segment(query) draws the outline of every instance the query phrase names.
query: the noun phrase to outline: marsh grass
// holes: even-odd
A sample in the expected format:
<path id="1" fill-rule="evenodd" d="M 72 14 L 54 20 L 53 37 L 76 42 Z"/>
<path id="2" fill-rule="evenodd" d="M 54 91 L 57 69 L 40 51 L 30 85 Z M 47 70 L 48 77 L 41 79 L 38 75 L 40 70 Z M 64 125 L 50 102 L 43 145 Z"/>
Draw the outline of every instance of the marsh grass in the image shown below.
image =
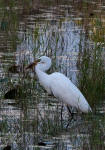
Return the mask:
<path id="1" fill-rule="evenodd" d="M 80 90 L 81 90 L 87 99 L 93 109 L 96 109 L 97 106 L 102 103 L 105 97 L 104 93 L 105 89 L 105 85 L 104 87 L 105 81 L 105 73 L 104 64 L 102 59 L 103 47 L 100 45 L 95 44 L 95 46 L 91 49 L 85 48 L 83 52 L 81 53 L 79 53 L 79 68 L 80 72 L 78 76 L 78 82 Z"/>
<path id="2" fill-rule="evenodd" d="M 103 55 L 104 54 L 103 35 L 101 41 L 100 36 L 99 37 L 97 31 L 95 35 L 93 35 L 94 43 L 92 46 L 88 46 L 88 42 L 85 42 L 84 50 L 82 52 L 81 46 L 80 44 L 80 49 L 78 57 L 77 67 L 79 68 L 79 73 L 77 77 L 78 79 L 78 86 L 86 98 L 92 108 L 93 112 L 92 114 L 86 115 L 84 119 L 88 120 L 88 124 L 90 122 L 89 142 L 89 146 L 88 143 L 86 149 L 91 149 L 96 150 L 101 149 L 103 150 L 105 146 L 104 140 L 105 136 L 104 134 L 105 128 L 104 124 L 105 120 L 103 116 L 104 116 L 104 109 L 105 91 L 105 71 Z M 99 110 L 102 110 L 102 113 L 100 113 L 101 111 Z M 84 148 L 85 150 L 85 147 Z"/>
<path id="3" fill-rule="evenodd" d="M 80 143 L 84 142 L 83 150 L 91 150 L 101 149 L 102 145 L 104 148 L 104 141 L 105 137 L 104 133 L 105 129 L 104 123 L 105 124 L 104 118 L 100 115 L 101 116 L 91 114 L 78 117 L 81 119 L 76 118 L 76 122 L 74 119 L 71 123 L 69 119 L 69 116 L 64 112 L 68 111 L 64 109 L 63 117 L 63 121 L 61 123 L 61 103 L 57 100 L 52 97 L 49 97 L 48 95 L 40 85 L 37 81 L 35 73 L 30 72 L 26 73 L 22 72 L 17 75 L 16 76 L 12 74 L 8 76 L 9 80 L 7 85 L 10 89 L 14 88 L 18 85 L 20 89 L 17 97 L 12 100 L 19 104 L 15 109 L 21 109 L 21 113 L 19 118 L 15 124 L 15 122 L 11 123 L 12 128 L 17 132 L 17 137 L 19 133 L 20 138 L 20 142 L 18 138 L 16 138 L 17 144 L 23 146 L 23 145 L 28 147 L 29 142 L 31 143 L 37 144 L 41 136 L 43 140 L 46 136 L 49 139 L 55 136 L 61 139 L 61 133 L 65 136 L 67 132 L 70 136 L 70 145 L 74 144 L 74 148 L 77 144 L 78 148 Z M 80 51 L 78 56 L 78 60 L 79 68 L 80 72 L 78 76 L 78 83 L 79 87 L 88 101 L 92 108 L 95 113 L 96 109 L 99 104 L 103 103 L 104 98 L 104 89 L 105 91 L 104 84 L 105 80 L 104 75 L 105 72 L 102 57 L 103 45 L 96 43 L 99 41 L 98 37 L 99 31 L 96 34 L 92 39 L 95 43 L 93 47 L 89 47 L 86 43 L 86 46 L 83 50 L 80 44 Z M 64 38 L 64 32 L 59 32 L 57 28 L 57 30 L 50 24 L 40 26 L 38 22 L 33 30 L 31 34 L 34 45 L 32 48 L 32 54 L 33 59 L 34 59 L 43 55 L 47 55 L 53 59 L 52 68 L 47 72 L 50 73 L 60 70 L 59 71 L 70 77 L 68 72 L 68 68 L 70 68 L 70 63 L 69 66 L 65 66 L 65 61 L 68 65 L 68 61 L 72 61 L 70 59 L 62 61 L 56 60 L 60 56 L 66 56 L 66 49 L 68 44 Z M 13 48 L 17 49 L 16 48 L 17 43 L 16 40 L 18 41 L 17 36 L 17 30 L 19 25 L 18 23 L 19 19 L 17 13 L 12 12 L 10 13 L 6 15 L 10 17 L 9 22 L 13 22 L 9 26 L 12 38 L 13 44 L 14 42 Z M 56 139 L 59 149 L 68 149 L 69 139 L 64 137 L 61 141 Z M 9 118 L 6 118 L 1 125 L 2 130 L 4 133 L 8 133 L 8 126 Z M 30 55 L 28 58 L 24 55 L 25 60 L 21 61 L 21 56 L 19 61 L 26 66 L 31 62 Z M 70 126 L 66 129 L 68 122 Z M 57 27 L 62 30 L 59 24 Z M 102 25 L 97 22 L 97 26 Z M 84 126 L 79 127 L 80 123 Z M 31 139 L 30 141 L 27 140 L 27 137 Z M 33 137 L 30 136 L 30 133 L 32 133 Z M 28 0 L 26 4 L 30 3 Z M 62 20 L 60 23 L 62 27 Z M 100 35 L 100 41 L 104 42 L 102 41 Z M 65 57 L 69 59 L 69 56 Z M 7 138 L 11 140 L 11 137 Z M 39 147 L 34 149 L 40 149 Z M 12 125 L 16 124 L 15 127 Z M 57 66 L 57 61 L 59 62 Z M 83 122 L 81 121 L 83 118 Z M 87 39 L 84 40 L 87 41 Z"/>

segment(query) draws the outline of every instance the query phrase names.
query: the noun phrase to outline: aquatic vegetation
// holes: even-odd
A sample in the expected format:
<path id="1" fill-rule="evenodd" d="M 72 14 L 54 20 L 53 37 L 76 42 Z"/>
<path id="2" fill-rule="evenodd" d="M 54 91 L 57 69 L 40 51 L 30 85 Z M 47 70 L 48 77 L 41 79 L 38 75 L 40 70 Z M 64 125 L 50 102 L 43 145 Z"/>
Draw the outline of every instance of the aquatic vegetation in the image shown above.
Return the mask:
<path id="1" fill-rule="evenodd" d="M 105 97 L 104 93 L 105 89 L 104 82 L 105 84 L 105 72 L 104 55 L 105 43 L 104 45 L 105 37 L 105 23 L 104 2 L 93 0 L 84 1 L 52 0 L 45 0 L 41 1 L 37 0 L 10 1 L 2 0 L 0 2 L 0 43 L 0 143 L 0 148 L 4 148 L 5 146 L 10 144 L 12 149 L 41 149 L 41 145 L 44 145 L 43 148 L 56 150 L 73 149 L 94 150 L 105 149 L 105 132 L 104 101 Z M 42 55 L 45 55 L 49 57 L 53 60 L 52 66 L 48 73 L 56 72 L 57 71 L 62 73 L 69 77 L 75 85 L 76 84 L 84 95 L 91 106 L 93 111 L 93 113 L 87 115 L 77 114 L 74 115 L 74 119 L 70 119 L 67 112 L 67 108 L 63 106 L 63 117 L 61 117 L 61 113 L 62 103 L 52 96 L 49 96 L 39 84 L 37 80 L 35 72 L 32 69 L 30 72 L 26 72 L 22 69 Z M 19 64 L 22 68 L 18 68 Z M 4 98 L 5 95 L 8 99 Z"/>
<path id="2" fill-rule="evenodd" d="M 94 48 L 85 48 L 84 51 L 79 53 L 79 57 L 78 64 L 79 62 L 78 68 L 79 66 L 80 74 L 78 76 L 78 83 L 79 87 L 84 94 L 87 98 L 87 99 L 92 107 L 92 108 L 96 109 L 97 106 L 102 103 L 105 97 L 104 93 L 105 89 L 104 82 L 105 84 L 105 80 L 104 76 L 105 76 L 104 62 L 102 58 L 103 52 L 103 48 L 100 43 L 100 45 L 97 44 L 97 43 L 92 47 Z"/>

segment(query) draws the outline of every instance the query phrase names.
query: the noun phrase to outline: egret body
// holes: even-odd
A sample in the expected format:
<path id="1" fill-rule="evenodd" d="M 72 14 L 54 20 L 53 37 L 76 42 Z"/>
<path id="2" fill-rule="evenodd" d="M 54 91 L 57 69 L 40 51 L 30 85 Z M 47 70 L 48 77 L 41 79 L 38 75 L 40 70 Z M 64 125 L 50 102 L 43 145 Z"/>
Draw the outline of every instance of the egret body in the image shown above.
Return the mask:
<path id="1" fill-rule="evenodd" d="M 46 72 L 51 66 L 51 60 L 50 58 L 46 56 L 42 56 L 38 61 L 36 61 L 32 64 L 27 67 L 27 69 L 30 68 L 35 65 L 35 71 L 39 80 L 40 83 L 45 89 L 48 93 L 49 94 L 53 94 L 56 98 L 60 100 L 69 106 L 73 107 L 81 111 L 82 112 L 87 113 L 92 111 L 92 110 L 87 101 L 83 95 L 77 87 L 70 81 L 68 77 L 67 77 L 61 73 L 57 72 L 55 72 L 51 74 L 47 74 Z"/>

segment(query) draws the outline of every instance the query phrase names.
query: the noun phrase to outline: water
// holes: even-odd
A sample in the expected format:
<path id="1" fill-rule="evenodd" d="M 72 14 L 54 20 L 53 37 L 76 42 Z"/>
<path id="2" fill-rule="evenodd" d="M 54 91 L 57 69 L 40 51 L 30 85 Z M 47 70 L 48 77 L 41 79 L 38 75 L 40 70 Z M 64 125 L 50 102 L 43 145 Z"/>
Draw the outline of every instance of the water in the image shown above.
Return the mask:
<path id="1" fill-rule="evenodd" d="M 21 2 L 22 1 L 10 1 L 12 2 L 2 1 L 0 3 L 0 98 L 0 150 L 7 145 L 11 145 L 12 149 L 38 150 L 48 149 L 59 150 L 94 150 L 104 149 L 105 137 L 104 101 L 104 68 L 103 64 L 105 63 L 104 58 L 104 29 L 105 27 L 104 22 L 105 12 L 104 14 L 105 2 L 93 0 L 91 1 L 85 1 L 79 0 L 75 1 L 71 0 L 67 1 L 54 1 L 52 0 L 40 2 L 36 0 L 30 1 L 25 0 Z M 61 118 L 61 111 L 62 103 L 55 98 L 47 94 L 39 84 L 34 73 L 32 71 L 28 73 L 24 73 L 24 67 L 35 59 L 43 55 L 46 55 L 52 58 L 53 64 L 49 72 L 50 73 L 56 71 L 62 72 L 71 79 L 73 83 L 79 87 L 89 102 L 93 109 L 93 114 L 86 115 L 81 114 L 75 115 L 73 120 L 69 117 L 66 106 L 63 107 L 63 118 Z M 9 67 L 19 65 L 18 72 L 12 67 L 12 73 Z M 4 98 L 4 95 L 11 90 L 11 97 Z"/>

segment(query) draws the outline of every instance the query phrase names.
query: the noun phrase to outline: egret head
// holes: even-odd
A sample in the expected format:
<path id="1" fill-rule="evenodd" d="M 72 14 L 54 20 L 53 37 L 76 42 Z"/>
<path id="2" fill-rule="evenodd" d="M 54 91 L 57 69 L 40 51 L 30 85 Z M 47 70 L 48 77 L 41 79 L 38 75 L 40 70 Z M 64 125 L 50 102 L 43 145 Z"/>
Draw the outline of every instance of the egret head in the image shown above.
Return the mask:
<path id="1" fill-rule="evenodd" d="M 28 65 L 26 69 L 29 69 L 34 67 L 34 65 L 36 69 L 37 68 L 43 71 L 47 71 L 51 66 L 51 59 L 49 57 L 45 56 L 41 56 L 40 58 L 36 60 L 32 63 Z"/>

